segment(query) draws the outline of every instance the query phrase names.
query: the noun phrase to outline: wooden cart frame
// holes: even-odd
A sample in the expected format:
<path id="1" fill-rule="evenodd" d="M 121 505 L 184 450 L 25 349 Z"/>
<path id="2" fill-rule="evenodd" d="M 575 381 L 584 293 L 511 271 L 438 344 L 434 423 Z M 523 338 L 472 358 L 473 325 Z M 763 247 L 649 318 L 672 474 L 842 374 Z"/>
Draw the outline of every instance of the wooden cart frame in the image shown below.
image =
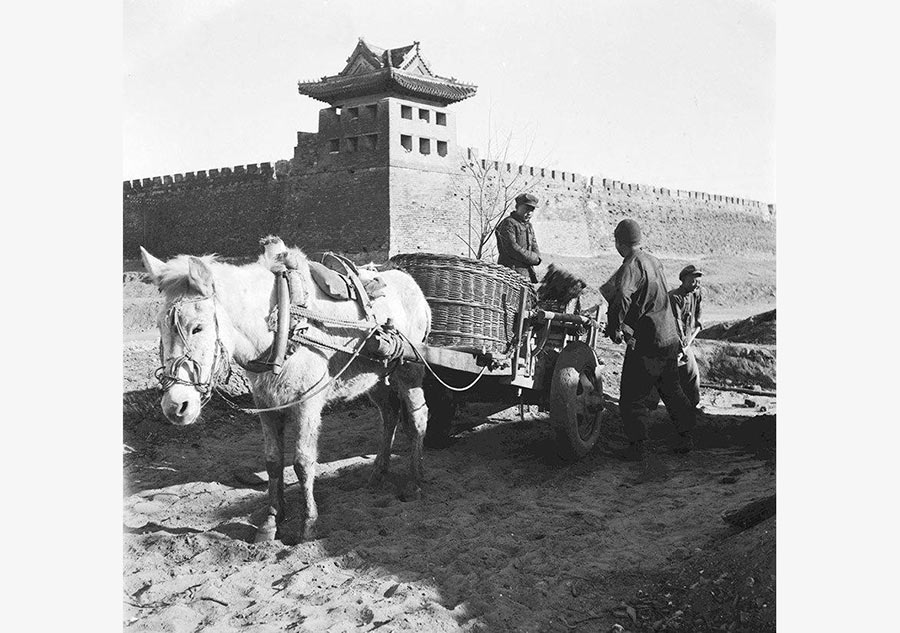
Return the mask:
<path id="1" fill-rule="evenodd" d="M 600 371 L 601 362 L 594 350 L 599 329 L 600 305 L 594 318 L 571 312 L 558 312 L 540 309 L 527 309 L 527 295 L 522 293 L 515 319 L 515 330 L 509 353 L 505 355 L 471 348 L 420 344 L 414 346 L 416 359 L 428 367 L 424 386 L 429 415 L 426 445 L 433 447 L 445 446 L 449 441 L 458 406 L 461 401 L 497 403 L 504 406 L 534 404 L 550 412 L 550 422 L 555 428 L 560 455 L 568 459 L 578 459 L 590 451 L 599 437 L 604 410 L 603 383 Z"/>

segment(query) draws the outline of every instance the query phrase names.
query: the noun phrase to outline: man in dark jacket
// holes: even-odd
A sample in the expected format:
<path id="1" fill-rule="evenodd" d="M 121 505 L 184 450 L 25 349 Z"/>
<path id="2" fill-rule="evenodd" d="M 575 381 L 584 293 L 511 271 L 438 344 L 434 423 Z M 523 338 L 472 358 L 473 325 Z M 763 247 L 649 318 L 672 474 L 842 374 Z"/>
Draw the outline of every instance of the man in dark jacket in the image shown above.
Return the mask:
<path id="1" fill-rule="evenodd" d="M 625 340 L 627 346 L 621 374 L 620 410 L 624 431 L 632 445 L 632 454 L 645 459 L 648 455 L 646 421 L 648 413 L 647 402 L 655 386 L 658 390 L 679 433 L 680 439 L 675 448 L 676 452 L 687 452 L 694 446 L 690 432 L 696 422 L 696 413 L 680 387 L 677 363 L 681 342 L 673 313 L 670 307 L 664 272 L 660 261 L 640 248 L 641 234 L 640 227 L 634 220 L 626 219 L 620 222 L 614 232 L 616 249 L 624 260 L 614 276 L 614 286 L 608 306 L 606 335 L 617 344 Z"/>
<path id="2" fill-rule="evenodd" d="M 538 281 L 536 274 L 533 267 L 541 263 L 541 256 L 530 218 L 539 201 L 537 197 L 529 193 L 522 193 L 515 198 L 516 209 L 498 224 L 495 231 L 497 240 L 498 254 L 498 264 L 511 268 L 533 283 Z"/>
<path id="3" fill-rule="evenodd" d="M 698 406 L 700 399 L 700 380 L 698 367 L 691 344 L 701 329 L 701 306 L 702 296 L 699 279 L 704 273 L 692 264 L 683 268 L 679 275 L 681 286 L 669 292 L 670 303 L 675 316 L 682 344 L 682 352 L 678 360 L 680 383 L 683 391 L 694 407 Z"/>

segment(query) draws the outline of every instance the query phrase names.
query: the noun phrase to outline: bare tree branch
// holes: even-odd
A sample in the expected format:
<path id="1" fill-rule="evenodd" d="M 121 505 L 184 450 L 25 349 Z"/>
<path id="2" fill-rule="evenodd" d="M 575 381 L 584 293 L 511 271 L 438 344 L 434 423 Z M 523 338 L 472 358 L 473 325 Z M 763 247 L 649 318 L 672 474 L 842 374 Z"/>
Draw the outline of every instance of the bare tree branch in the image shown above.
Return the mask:
<path id="1" fill-rule="evenodd" d="M 535 141 L 532 133 L 525 138 L 523 160 L 517 163 L 514 169 L 509 159 L 513 151 L 513 144 L 516 139 L 514 132 L 499 133 L 494 130 L 491 113 L 489 111 L 487 149 L 485 156 L 474 159 L 465 156 L 462 168 L 468 188 L 467 199 L 472 208 L 467 228 L 471 233 L 470 240 L 457 235 L 466 245 L 471 255 L 481 260 L 492 254 L 494 247 L 494 238 L 497 225 L 513 209 L 515 197 L 521 193 L 532 191 L 540 177 L 533 174 L 536 167 L 528 167 L 529 157 L 532 153 Z"/>

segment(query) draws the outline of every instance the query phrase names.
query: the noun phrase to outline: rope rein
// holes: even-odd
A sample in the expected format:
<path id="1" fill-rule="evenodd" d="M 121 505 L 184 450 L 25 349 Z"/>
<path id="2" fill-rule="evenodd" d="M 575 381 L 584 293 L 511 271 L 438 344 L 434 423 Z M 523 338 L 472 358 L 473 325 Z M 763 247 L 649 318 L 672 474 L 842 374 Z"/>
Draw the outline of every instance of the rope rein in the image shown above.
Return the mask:
<path id="1" fill-rule="evenodd" d="M 292 314 L 302 317 L 324 324 L 330 324 L 350 329 L 367 330 L 373 327 L 373 321 L 349 320 L 345 320 L 314 312 L 305 307 L 293 304 L 290 309 Z"/>

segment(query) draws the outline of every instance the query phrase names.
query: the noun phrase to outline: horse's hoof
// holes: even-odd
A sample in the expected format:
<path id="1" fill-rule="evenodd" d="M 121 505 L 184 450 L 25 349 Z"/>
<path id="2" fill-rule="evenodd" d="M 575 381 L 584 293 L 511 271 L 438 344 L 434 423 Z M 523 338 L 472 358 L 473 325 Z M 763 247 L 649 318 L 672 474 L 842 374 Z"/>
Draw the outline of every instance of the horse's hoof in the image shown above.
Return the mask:
<path id="1" fill-rule="evenodd" d="M 277 530 L 277 524 L 275 518 L 270 516 L 258 527 L 254 539 L 254 543 L 261 543 L 275 541 Z"/>
<path id="2" fill-rule="evenodd" d="M 275 527 L 262 526 L 257 529 L 253 543 L 263 543 L 275 541 L 277 530 Z"/>
<path id="3" fill-rule="evenodd" d="M 306 525 L 301 531 L 301 540 L 306 542 L 315 540 L 315 529 L 314 525 Z"/>

